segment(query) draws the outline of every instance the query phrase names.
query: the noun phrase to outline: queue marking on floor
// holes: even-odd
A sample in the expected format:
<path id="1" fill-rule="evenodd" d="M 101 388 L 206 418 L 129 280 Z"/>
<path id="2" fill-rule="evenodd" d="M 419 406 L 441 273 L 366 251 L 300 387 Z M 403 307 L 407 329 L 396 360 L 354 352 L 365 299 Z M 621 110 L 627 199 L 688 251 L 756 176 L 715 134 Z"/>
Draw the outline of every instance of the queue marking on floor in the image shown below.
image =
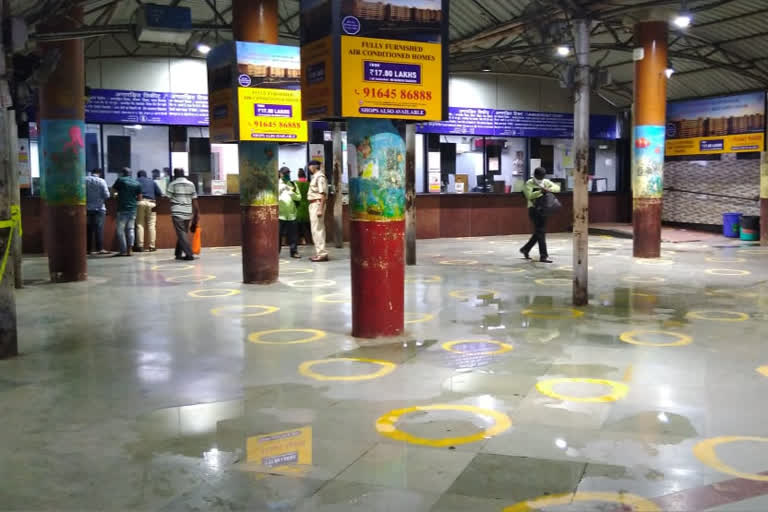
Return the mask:
<path id="1" fill-rule="evenodd" d="M 675 264 L 674 260 L 666 259 L 655 259 L 639 258 L 635 258 L 634 261 L 638 264 L 652 266 L 666 266 Z"/>
<path id="2" fill-rule="evenodd" d="M 584 312 L 573 308 L 557 307 L 550 308 L 531 308 L 522 310 L 521 315 L 537 319 L 552 319 L 579 318 L 583 317 Z"/>
<path id="3" fill-rule="evenodd" d="M 211 309 L 210 312 L 215 316 L 243 317 L 241 318 L 255 317 L 268 315 L 280 310 L 280 308 L 278 307 L 266 305 L 242 305 L 238 304 L 234 305 L 223 306 Z M 256 309 L 261 310 L 253 313 L 247 313 L 243 312 L 239 314 L 234 314 L 230 315 L 225 312 L 230 311 L 235 311 L 239 309 L 241 310 Z"/>
<path id="4" fill-rule="evenodd" d="M 281 329 L 276 329 L 253 332 L 249 334 L 248 339 L 251 343 L 274 345 L 285 345 L 309 343 L 323 338 L 327 336 L 327 332 L 316 329 L 279 328 Z M 288 341 L 268 341 L 261 339 L 265 336 L 277 333 L 306 333 L 311 334 L 306 337 Z"/>
<path id="5" fill-rule="evenodd" d="M 496 268 L 490 267 L 485 269 L 488 273 L 507 274 L 513 274 L 522 273 L 526 271 L 526 269 L 518 267 L 504 268 Z"/>
<path id="6" fill-rule="evenodd" d="M 723 322 L 740 322 L 749 320 L 750 316 L 746 313 L 734 311 L 706 310 L 702 310 L 698 311 L 692 311 L 686 314 L 686 318 L 700 320 Z"/>
<path id="7" fill-rule="evenodd" d="M 705 261 L 716 263 L 742 263 L 746 261 L 746 259 L 736 257 L 732 258 L 726 257 L 707 257 Z"/>
<path id="8" fill-rule="evenodd" d="M 429 321 L 435 317 L 430 313 L 414 312 L 404 312 L 404 324 L 410 324 L 421 323 Z"/>
<path id="9" fill-rule="evenodd" d="M 505 414 L 494 410 L 468 405 L 434 404 L 435 405 L 417 406 L 409 407 L 390 411 L 377 419 L 375 425 L 377 432 L 382 435 L 398 441 L 402 441 L 406 443 L 434 447 L 445 447 L 471 443 L 484 440 L 504 432 L 510 428 L 512 423 L 509 417 Z M 450 411 L 467 412 L 485 418 L 490 418 L 494 421 L 492 426 L 486 428 L 482 431 L 474 434 L 460 437 L 436 439 L 419 437 L 397 429 L 396 424 L 402 416 L 416 412 L 428 412 L 430 411 Z"/>
<path id="10" fill-rule="evenodd" d="M 536 389 L 542 394 L 555 399 L 566 401 L 586 403 L 599 403 L 614 402 L 625 397 L 628 392 L 628 387 L 625 383 L 621 382 L 604 379 L 586 378 L 557 378 L 539 381 L 536 385 Z M 602 395 L 581 397 L 566 395 L 555 392 L 554 387 L 559 384 L 565 384 L 568 383 L 574 383 L 593 384 L 611 387 L 611 392 Z"/>
<path id="11" fill-rule="evenodd" d="M 406 277 L 404 281 L 405 283 L 414 284 L 427 284 L 440 282 L 443 280 L 441 276 L 437 275 L 428 275 L 426 276 L 420 276 Z"/>
<path id="12" fill-rule="evenodd" d="M 663 283 L 667 280 L 665 278 L 657 276 L 651 276 L 647 277 L 643 276 L 634 276 L 630 275 L 622 278 L 623 281 L 631 283 L 642 284 L 658 284 Z"/>
<path id="13" fill-rule="evenodd" d="M 757 368 L 756 371 L 764 376 L 768 377 L 768 365 L 764 365 Z"/>
<path id="14" fill-rule="evenodd" d="M 448 260 L 442 260 L 437 263 L 444 265 L 468 265 L 466 266 L 476 265 L 479 263 L 477 260 L 457 259 L 452 259 Z"/>
<path id="15" fill-rule="evenodd" d="M 701 462 L 714 469 L 723 473 L 732 475 L 744 479 L 764 482 L 768 482 L 768 475 L 764 474 L 750 473 L 740 471 L 724 463 L 717 455 L 715 450 L 719 445 L 737 442 L 749 442 L 768 443 L 768 438 L 764 437 L 748 436 L 720 436 L 703 440 L 696 444 L 693 449 L 693 453 Z"/>
<path id="16" fill-rule="evenodd" d="M 306 361 L 300 364 L 298 369 L 300 374 L 313 379 L 321 381 L 359 381 L 376 379 L 387 375 L 391 373 L 396 369 L 397 365 L 389 361 L 365 358 L 331 358 L 329 359 Z M 321 374 L 316 372 L 312 368 L 317 365 L 336 363 L 337 362 L 350 362 L 365 363 L 378 365 L 381 367 L 374 372 L 365 374 L 337 376 Z"/>
<path id="17" fill-rule="evenodd" d="M 175 271 L 190 270 L 195 268 L 195 266 L 186 264 L 186 265 L 162 264 L 153 265 L 150 269 L 154 271 Z"/>
<path id="18" fill-rule="evenodd" d="M 684 334 L 668 331 L 658 330 L 635 330 L 631 331 L 626 331 L 620 335 L 620 340 L 623 342 L 636 345 L 658 347 L 683 346 L 692 343 L 693 339 L 692 337 Z M 637 336 L 645 334 L 659 334 L 672 337 L 676 339 L 676 341 L 665 343 L 656 343 L 637 339 Z"/>
<path id="19" fill-rule="evenodd" d="M 204 275 L 183 275 L 168 277 L 165 279 L 167 282 L 178 283 L 201 282 L 204 282 L 216 279 L 215 275 Z"/>
<path id="20" fill-rule="evenodd" d="M 534 281 L 537 285 L 546 286 L 569 286 L 572 284 L 572 280 L 563 278 L 541 278 Z"/>
<path id="21" fill-rule="evenodd" d="M 746 276 L 751 274 L 751 272 L 746 270 L 734 269 L 727 269 L 715 268 L 713 269 L 709 269 L 705 270 L 706 274 L 721 276 Z"/>
<path id="22" fill-rule="evenodd" d="M 334 292 L 336 293 L 327 294 L 319 296 L 314 299 L 315 302 L 326 303 L 351 304 L 351 297 L 350 293 L 342 292 Z"/>
<path id="23" fill-rule="evenodd" d="M 241 291 L 237 289 L 221 289 L 211 288 L 209 289 L 203 289 L 190 291 L 187 295 L 191 297 L 198 298 L 216 298 L 227 297 L 237 295 L 241 293 Z M 215 294 L 208 294 L 211 292 L 215 292 Z"/>
<path id="24" fill-rule="evenodd" d="M 279 275 L 282 276 L 288 277 L 303 274 L 313 273 L 315 269 L 309 268 L 287 268 L 289 269 L 279 270 Z"/>
<path id="25" fill-rule="evenodd" d="M 318 288 L 336 286 L 336 281 L 325 279 L 301 279 L 299 280 L 293 280 L 285 281 L 285 284 L 292 287 L 299 288 Z"/>
<path id="26" fill-rule="evenodd" d="M 500 292 L 492 289 L 478 288 L 476 289 L 461 289 L 453 290 L 449 292 L 449 296 L 454 298 L 461 299 L 470 299 L 479 297 L 494 296 Z"/>
<path id="27" fill-rule="evenodd" d="M 467 355 L 496 355 L 508 352 L 514 349 L 513 345 L 494 340 L 481 340 L 463 339 L 445 342 L 441 345 L 444 350 L 458 354 Z M 463 345 L 470 345 L 473 344 L 477 344 L 494 345 L 500 347 L 494 350 L 478 351 L 468 350 L 470 351 L 458 350 L 455 347 Z"/>
<path id="28" fill-rule="evenodd" d="M 503 509 L 503 512 L 534 512 L 539 510 L 544 507 L 549 507 L 561 505 L 568 505 L 574 502 L 586 502 L 593 501 L 620 504 L 625 511 L 627 506 L 632 506 L 632 512 L 662 512 L 661 508 L 651 501 L 636 495 L 627 493 L 607 492 L 590 492 L 576 491 L 578 492 L 550 495 L 546 495 L 529 500 L 523 501 Z"/>

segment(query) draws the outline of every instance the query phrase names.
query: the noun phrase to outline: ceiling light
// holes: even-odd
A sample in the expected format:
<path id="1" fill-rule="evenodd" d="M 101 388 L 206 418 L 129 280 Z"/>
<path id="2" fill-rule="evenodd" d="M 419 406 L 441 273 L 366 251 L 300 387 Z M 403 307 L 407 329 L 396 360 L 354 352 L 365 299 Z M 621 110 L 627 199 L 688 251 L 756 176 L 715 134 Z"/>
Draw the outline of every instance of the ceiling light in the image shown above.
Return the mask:
<path id="1" fill-rule="evenodd" d="M 571 50 L 568 46 L 564 46 L 560 45 L 562 46 L 558 46 L 556 50 L 557 54 L 558 55 L 562 57 L 566 57 L 570 54 Z"/>
<path id="2" fill-rule="evenodd" d="M 691 15 L 684 13 L 680 13 L 674 18 L 673 22 L 677 27 L 682 28 L 686 28 L 690 25 L 691 21 Z"/>
<path id="3" fill-rule="evenodd" d="M 486 63 L 482 66 L 481 70 L 484 72 L 490 72 L 492 69 L 490 65 L 491 64 Z"/>
<path id="4" fill-rule="evenodd" d="M 203 54 L 207 54 L 211 51 L 211 47 L 208 45 L 204 43 L 199 43 L 196 48 L 198 52 L 202 53 Z"/>

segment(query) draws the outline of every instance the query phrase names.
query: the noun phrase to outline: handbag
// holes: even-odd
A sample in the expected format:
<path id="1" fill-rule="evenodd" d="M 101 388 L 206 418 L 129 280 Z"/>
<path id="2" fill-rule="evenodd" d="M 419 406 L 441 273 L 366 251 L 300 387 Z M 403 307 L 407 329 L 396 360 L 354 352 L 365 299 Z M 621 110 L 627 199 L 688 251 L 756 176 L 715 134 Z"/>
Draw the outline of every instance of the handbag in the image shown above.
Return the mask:
<path id="1" fill-rule="evenodd" d="M 542 214 L 546 215 L 550 215 L 558 210 L 562 207 L 561 203 L 553 193 L 546 191 L 545 190 L 544 194 L 535 201 L 535 206 Z"/>
<path id="2" fill-rule="evenodd" d="M 200 254 L 201 250 L 202 243 L 201 238 L 202 230 L 200 226 L 198 225 L 195 230 L 193 234 L 191 245 L 192 250 L 193 254 L 198 255 Z"/>

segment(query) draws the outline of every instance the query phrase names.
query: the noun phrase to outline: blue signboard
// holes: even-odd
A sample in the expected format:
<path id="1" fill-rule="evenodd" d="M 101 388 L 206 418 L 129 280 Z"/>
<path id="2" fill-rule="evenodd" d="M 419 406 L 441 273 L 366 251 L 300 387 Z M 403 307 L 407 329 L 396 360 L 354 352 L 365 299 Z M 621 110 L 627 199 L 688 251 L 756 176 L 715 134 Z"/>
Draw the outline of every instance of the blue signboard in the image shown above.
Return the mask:
<path id="1" fill-rule="evenodd" d="M 449 120 L 421 123 L 417 125 L 417 133 L 427 133 L 507 137 L 530 137 L 573 138 L 574 125 L 573 114 L 473 108 L 449 107 Z M 617 117 L 609 115 L 591 115 L 590 120 L 590 139 L 618 139 Z"/>
<path id="2" fill-rule="evenodd" d="M 209 122 L 208 94 L 197 94 L 101 89 L 91 89 L 89 98 L 85 110 L 86 123 L 143 124 L 180 125 L 194 126 L 207 126 Z"/>

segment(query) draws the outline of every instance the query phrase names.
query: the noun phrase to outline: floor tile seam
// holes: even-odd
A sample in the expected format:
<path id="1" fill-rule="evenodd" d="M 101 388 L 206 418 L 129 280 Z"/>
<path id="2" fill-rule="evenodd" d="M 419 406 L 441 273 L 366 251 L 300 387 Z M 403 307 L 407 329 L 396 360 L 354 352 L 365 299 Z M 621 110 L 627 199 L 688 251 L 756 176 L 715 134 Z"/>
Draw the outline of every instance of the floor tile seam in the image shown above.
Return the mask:
<path id="1" fill-rule="evenodd" d="M 337 480 L 339 476 L 349 469 L 369 453 L 377 446 L 381 443 L 377 442 L 373 442 L 372 445 L 350 463 L 338 471 L 333 477 L 328 479 L 323 482 L 323 484 L 310 495 L 305 497 L 303 501 L 309 500 L 316 495 L 329 484 L 335 481 L 340 481 L 342 480 Z"/>

